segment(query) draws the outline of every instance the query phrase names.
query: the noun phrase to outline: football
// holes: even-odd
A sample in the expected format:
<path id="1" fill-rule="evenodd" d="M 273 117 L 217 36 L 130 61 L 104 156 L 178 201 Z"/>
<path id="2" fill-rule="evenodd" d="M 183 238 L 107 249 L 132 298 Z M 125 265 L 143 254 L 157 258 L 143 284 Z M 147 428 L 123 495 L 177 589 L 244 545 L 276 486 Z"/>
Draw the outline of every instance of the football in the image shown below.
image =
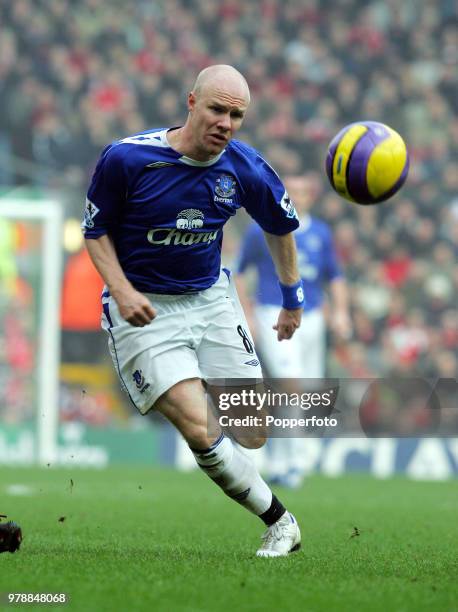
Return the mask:
<path id="1" fill-rule="evenodd" d="M 390 198 L 399 190 L 406 180 L 409 168 L 409 158 L 407 148 L 403 139 L 396 131 L 384 124 L 372 121 L 362 121 L 347 125 L 335 136 L 329 145 L 326 158 L 326 171 L 331 185 L 336 192 L 344 198 L 355 203 L 365 205 L 377 204 Z"/>

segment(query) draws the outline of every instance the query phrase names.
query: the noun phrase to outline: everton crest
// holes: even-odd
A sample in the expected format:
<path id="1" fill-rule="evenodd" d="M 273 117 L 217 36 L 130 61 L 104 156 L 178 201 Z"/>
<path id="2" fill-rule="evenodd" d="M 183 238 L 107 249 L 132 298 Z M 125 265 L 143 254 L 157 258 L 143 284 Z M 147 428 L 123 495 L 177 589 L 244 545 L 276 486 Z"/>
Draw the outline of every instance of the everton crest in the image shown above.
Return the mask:
<path id="1" fill-rule="evenodd" d="M 225 199 L 230 198 L 235 194 L 236 181 L 234 177 L 230 175 L 223 174 L 216 179 L 215 191 L 216 195 L 220 197 Z"/>

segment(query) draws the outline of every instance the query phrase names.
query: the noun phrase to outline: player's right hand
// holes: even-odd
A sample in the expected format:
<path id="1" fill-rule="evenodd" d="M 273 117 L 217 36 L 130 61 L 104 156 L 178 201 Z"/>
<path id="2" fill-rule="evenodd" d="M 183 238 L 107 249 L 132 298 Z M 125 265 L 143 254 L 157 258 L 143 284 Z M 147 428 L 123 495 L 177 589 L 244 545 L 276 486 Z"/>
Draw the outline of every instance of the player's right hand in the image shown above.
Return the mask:
<path id="1" fill-rule="evenodd" d="M 133 290 L 115 297 L 121 315 L 127 322 L 136 327 L 142 327 L 148 324 L 156 317 L 157 313 L 147 298 L 141 293 L 133 289 Z"/>

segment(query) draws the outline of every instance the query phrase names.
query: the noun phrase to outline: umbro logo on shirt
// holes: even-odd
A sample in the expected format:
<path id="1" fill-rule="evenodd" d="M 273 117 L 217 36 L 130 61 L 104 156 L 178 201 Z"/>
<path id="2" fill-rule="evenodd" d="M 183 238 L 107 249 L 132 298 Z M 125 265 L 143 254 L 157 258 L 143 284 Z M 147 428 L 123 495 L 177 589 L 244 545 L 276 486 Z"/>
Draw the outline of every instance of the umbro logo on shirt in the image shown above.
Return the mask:
<path id="1" fill-rule="evenodd" d="M 174 166 L 175 164 L 171 162 L 161 161 L 155 161 L 145 166 L 148 168 L 157 169 L 170 166 Z"/>

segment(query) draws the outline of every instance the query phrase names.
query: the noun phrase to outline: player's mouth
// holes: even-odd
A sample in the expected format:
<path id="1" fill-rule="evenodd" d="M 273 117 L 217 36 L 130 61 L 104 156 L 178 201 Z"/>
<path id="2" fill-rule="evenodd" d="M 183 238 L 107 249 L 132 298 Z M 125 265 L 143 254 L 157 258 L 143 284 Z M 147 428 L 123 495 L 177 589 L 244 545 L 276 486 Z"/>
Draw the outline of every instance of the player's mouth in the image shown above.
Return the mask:
<path id="1" fill-rule="evenodd" d="M 228 141 L 229 140 L 225 137 L 219 134 L 210 134 L 209 137 L 215 142 L 221 145 L 225 145 Z"/>

